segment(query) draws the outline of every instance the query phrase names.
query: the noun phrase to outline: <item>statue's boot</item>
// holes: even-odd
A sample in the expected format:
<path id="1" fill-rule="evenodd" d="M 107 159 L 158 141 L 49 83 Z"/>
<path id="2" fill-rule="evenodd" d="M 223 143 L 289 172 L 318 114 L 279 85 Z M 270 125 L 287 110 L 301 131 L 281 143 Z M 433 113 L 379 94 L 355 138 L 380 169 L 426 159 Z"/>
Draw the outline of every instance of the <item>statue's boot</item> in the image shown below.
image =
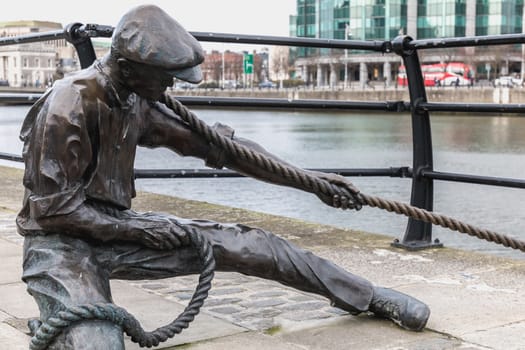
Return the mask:
<path id="1" fill-rule="evenodd" d="M 403 328 L 414 331 L 421 331 L 425 326 L 430 315 L 430 310 L 426 304 L 410 296 L 388 288 L 374 287 L 372 300 L 369 306 L 369 311 L 380 317 L 388 318 Z"/>

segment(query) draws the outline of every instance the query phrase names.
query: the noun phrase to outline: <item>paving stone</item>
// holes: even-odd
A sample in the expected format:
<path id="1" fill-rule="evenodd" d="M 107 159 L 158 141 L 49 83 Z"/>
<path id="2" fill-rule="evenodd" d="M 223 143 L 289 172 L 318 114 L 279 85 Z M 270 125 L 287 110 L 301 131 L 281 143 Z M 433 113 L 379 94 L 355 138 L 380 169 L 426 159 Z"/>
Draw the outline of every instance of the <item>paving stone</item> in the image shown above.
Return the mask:
<path id="1" fill-rule="evenodd" d="M 261 300 L 246 302 L 241 303 L 242 306 L 249 307 L 260 308 L 274 306 L 282 305 L 287 303 L 287 301 L 281 298 L 276 298 L 274 299 L 269 299 Z"/>
<path id="2" fill-rule="evenodd" d="M 170 293 L 170 295 L 178 299 L 183 301 L 192 299 L 193 293 Z"/>
<path id="3" fill-rule="evenodd" d="M 271 319 L 283 313 L 279 310 L 274 308 L 275 309 L 265 309 L 261 310 L 247 309 L 247 310 L 237 314 L 233 316 L 237 321 L 248 320 L 250 320 L 256 318 L 260 319 L 265 318 Z"/>
<path id="4" fill-rule="evenodd" d="M 150 290 L 158 290 L 166 288 L 166 286 L 165 284 L 155 283 L 145 283 L 147 284 L 142 284 L 142 288 Z"/>
<path id="5" fill-rule="evenodd" d="M 325 311 L 332 314 L 336 315 L 340 315 L 340 316 L 344 315 L 348 315 L 349 313 L 347 311 L 334 307 L 329 307 L 324 310 Z"/>
<path id="6" fill-rule="evenodd" d="M 32 318 L 26 318 L 8 317 L 4 322 L 9 325 L 25 333 L 29 334 L 28 321 Z"/>
<path id="7" fill-rule="evenodd" d="M 213 298 L 209 298 L 205 301 L 205 305 L 206 307 L 210 307 L 228 304 L 235 304 L 240 302 L 244 299 L 238 298 L 219 298 L 215 299 Z"/>
<path id="8" fill-rule="evenodd" d="M 267 319 L 257 319 L 256 321 L 252 322 L 248 322 L 246 326 L 250 329 L 253 330 L 266 330 L 275 327 L 275 322 L 274 324 L 273 320 Z"/>
<path id="9" fill-rule="evenodd" d="M 211 289 L 209 293 L 209 295 L 215 296 L 219 295 L 223 295 L 241 293 L 246 291 L 247 290 L 243 288 L 229 288 L 221 289 L 215 288 L 217 289 Z"/>
<path id="10" fill-rule="evenodd" d="M 208 310 L 215 313 L 230 315 L 231 314 L 238 313 L 241 309 L 242 308 L 231 306 L 229 306 L 227 307 L 212 308 Z"/>
<path id="11" fill-rule="evenodd" d="M 315 298 L 311 297 L 313 296 L 301 294 L 296 294 L 298 295 L 294 295 L 290 296 L 290 300 L 299 302 L 308 301 L 309 301 Z"/>
<path id="12" fill-rule="evenodd" d="M 296 321 L 315 320 L 328 318 L 333 316 L 329 314 L 322 312 L 301 311 L 299 310 L 300 311 L 286 312 L 281 314 L 280 317 L 281 317 L 288 320 Z"/>
<path id="13" fill-rule="evenodd" d="M 281 291 L 275 290 L 271 290 L 273 291 L 266 291 L 260 292 L 250 295 L 251 298 L 260 298 L 277 297 L 281 296 L 286 295 L 286 292 L 282 290 Z"/>
<path id="14" fill-rule="evenodd" d="M 0 349 L 13 350 L 27 350 L 30 338 L 30 337 L 24 334 L 15 328 L 9 325 L 4 323 L 0 323 Z"/>
<path id="15" fill-rule="evenodd" d="M 307 311 L 320 310 L 327 307 L 328 303 L 316 302 L 305 302 L 301 303 L 294 303 L 280 307 L 284 311 L 291 311 L 296 310 Z"/>

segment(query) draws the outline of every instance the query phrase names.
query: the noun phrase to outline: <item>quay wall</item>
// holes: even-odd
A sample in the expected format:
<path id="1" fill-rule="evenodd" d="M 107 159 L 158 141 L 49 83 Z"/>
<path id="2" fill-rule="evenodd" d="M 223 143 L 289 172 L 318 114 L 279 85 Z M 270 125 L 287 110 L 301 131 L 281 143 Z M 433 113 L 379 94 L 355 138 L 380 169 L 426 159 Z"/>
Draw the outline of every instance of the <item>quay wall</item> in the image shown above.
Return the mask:
<path id="1" fill-rule="evenodd" d="M 254 88 L 254 89 L 222 90 L 218 89 L 210 90 L 195 89 L 191 90 L 172 90 L 173 95 L 186 96 L 240 97 L 253 98 L 284 98 L 292 100 L 303 99 L 341 100 L 358 101 L 410 101 L 408 89 L 382 88 L 373 88 L 351 90 L 323 89 L 275 89 L 271 90 Z M 446 87 L 444 88 L 427 88 L 427 98 L 429 102 L 470 103 L 495 103 L 499 104 L 514 103 L 523 103 L 525 100 L 525 88 L 515 88 L 511 89 L 507 88 L 477 87 L 469 88 L 465 87 L 455 88 Z"/>
<path id="2" fill-rule="evenodd" d="M 348 89 L 299 88 L 289 89 L 261 89 L 257 88 L 249 89 L 174 89 L 170 92 L 176 96 L 200 96 L 223 97 L 266 98 L 283 98 L 292 100 L 305 99 L 339 100 L 360 101 L 409 101 L 409 93 L 406 87 L 400 88 L 377 86 L 363 89 L 358 88 Z M 525 102 L 525 88 L 495 88 L 488 86 L 481 87 L 430 87 L 426 89 L 428 101 L 433 102 L 468 103 L 479 103 L 516 104 Z M 0 87 L 0 93 L 43 93 L 45 89 L 31 89 L 4 87 Z"/>

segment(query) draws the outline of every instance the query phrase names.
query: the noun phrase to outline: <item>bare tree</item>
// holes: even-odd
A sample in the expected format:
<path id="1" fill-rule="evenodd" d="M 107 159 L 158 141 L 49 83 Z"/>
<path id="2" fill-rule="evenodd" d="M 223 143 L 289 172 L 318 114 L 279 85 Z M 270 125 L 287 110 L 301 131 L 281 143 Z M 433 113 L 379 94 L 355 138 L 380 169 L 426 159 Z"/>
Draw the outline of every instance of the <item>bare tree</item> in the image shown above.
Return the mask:
<path id="1" fill-rule="evenodd" d="M 271 61 L 270 70 L 274 77 L 282 83 L 283 80 L 287 78 L 288 73 L 289 69 L 289 51 L 287 47 L 275 47 L 271 53 Z"/>

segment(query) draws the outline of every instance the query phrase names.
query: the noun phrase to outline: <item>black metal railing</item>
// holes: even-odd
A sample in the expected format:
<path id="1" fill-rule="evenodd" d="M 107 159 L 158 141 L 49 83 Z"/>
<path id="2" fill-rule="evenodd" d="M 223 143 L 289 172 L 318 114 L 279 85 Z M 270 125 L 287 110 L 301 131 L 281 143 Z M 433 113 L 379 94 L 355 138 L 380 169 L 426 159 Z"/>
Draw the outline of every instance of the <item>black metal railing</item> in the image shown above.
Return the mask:
<path id="1" fill-rule="evenodd" d="M 378 52 L 385 54 L 395 54 L 401 57 L 406 70 L 410 101 L 390 101 L 378 102 L 356 101 L 267 99 L 257 98 L 182 97 L 178 98 L 184 104 L 196 106 L 221 107 L 235 107 L 333 109 L 361 111 L 410 112 L 412 117 L 413 155 L 412 166 L 371 169 L 314 169 L 320 171 L 334 172 L 346 176 L 386 176 L 412 179 L 411 205 L 431 211 L 433 207 L 434 180 L 458 182 L 518 188 L 525 188 L 525 179 L 515 179 L 435 171 L 433 165 L 433 149 L 430 122 L 430 112 L 493 113 L 525 113 L 525 104 L 453 103 L 432 103 L 427 101 L 426 90 L 418 54 L 419 50 L 477 46 L 519 44 L 525 43 L 525 35 L 521 34 L 436 39 L 414 40 L 409 36 L 400 36 L 390 41 L 333 40 L 325 39 L 298 38 L 217 33 L 191 32 L 198 41 L 213 42 L 270 45 L 358 50 Z M 82 68 L 89 66 L 96 58 L 91 39 L 95 37 L 111 37 L 113 27 L 92 24 L 73 23 L 61 31 L 31 34 L 14 38 L 0 38 L 0 46 L 51 40 L 66 39 L 76 47 Z M 394 241 L 393 245 L 409 249 L 419 249 L 442 245 L 432 240 L 432 224 L 410 218 L 403 239 Z M 190 169 L 166 169 L 158 170 L 136 169 L 136 178 L 236 177 L 242 175 L 226 170 Z M 0 153 L 0 158 L 15 161 L 22 161 L 20 156 Z M 0 95 L 0 102 L 9 102 L 12 97 L 24 102 L 23 95 L 15 97 Z"/>

